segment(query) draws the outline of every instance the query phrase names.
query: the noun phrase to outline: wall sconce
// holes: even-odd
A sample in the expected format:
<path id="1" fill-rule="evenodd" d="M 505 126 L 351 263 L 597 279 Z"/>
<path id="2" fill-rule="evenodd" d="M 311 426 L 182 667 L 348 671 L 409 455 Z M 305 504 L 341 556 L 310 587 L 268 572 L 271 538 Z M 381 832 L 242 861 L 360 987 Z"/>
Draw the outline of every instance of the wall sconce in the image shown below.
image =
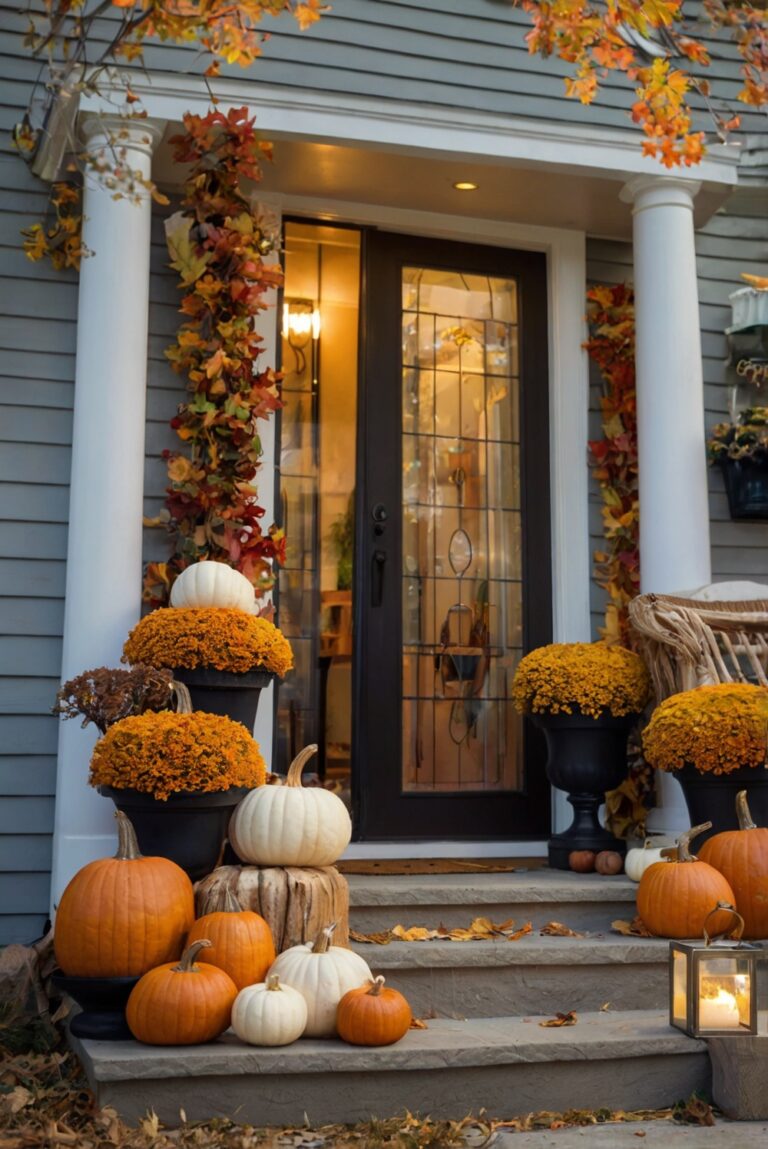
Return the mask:
<path id="1" fill-rule="evenodd" d="M 321 328 L 321 318 L 320 311 L 311 300 L 295 299 L 285 300 L 283 307 L 282 334 L 291 345 L 302 347 L 311 339 L 316 341 L 319 337 Z"/>
<path id="2" fill-rule="evenodd" d="M 705 923 L 704 941 L 692 943 L 672 941 L 670 945 L 670 1024 L 693 1037 L 720 1036 L 728 1034 L 757 1034 L 757 962 L 763 952 L 762 947 L 741 942 L 744 921 L 734 908 L 725 902 L 719 902 L 707 917 L 721 910 L 729 910 L 739 922 L 737 942 L 721 940 L 723 935 L 708 936 Z"/>

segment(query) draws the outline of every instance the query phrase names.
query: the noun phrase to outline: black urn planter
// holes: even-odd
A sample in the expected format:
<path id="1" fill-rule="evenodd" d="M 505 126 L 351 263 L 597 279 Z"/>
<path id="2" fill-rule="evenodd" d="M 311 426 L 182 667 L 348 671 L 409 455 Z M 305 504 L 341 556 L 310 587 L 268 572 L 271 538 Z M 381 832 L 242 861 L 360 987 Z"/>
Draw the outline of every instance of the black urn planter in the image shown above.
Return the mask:
<path id="1" fill-rule="evenodd" d="M 622 854 L 626 853 L 626 842 L 616 838 L 599 823 L 598 811 L 605 799 L 605 792 L 617 787 L 626 776 L 628 768 L 626 750 L 628 736 L 637 716 L 616 717 L 606 715 L 596 719 L 580 714 L 561 714 L 533 714 L 533 722 L 544 731 L 548 754 L 546 772 L 551 784 L 567 793 L 568 799 L 574 810 L 573 822 L 567 830 L 551 837 L 548 844 L 549 866 L 559 869 L 569 870 L 569 854 L 575 850 L 612 850 Z"/>
<path id="2" fill-rule="evenodd" d="M 131 991 L 138 981 L 139 977 L 71 977 L 56 971 L 51 980 L 57 990 L 72 997 L 83 1011 L 72 1017 L 68 1028 L 75 1037 L 99 1040 L 133 1040 L 125 1015 L 125 1008 Z"/>
<path id="3" fill-rule="evenodd" d="M 712 821 L 712 829 L 697 836 L 692 849 L 696 850 L 709 838 L 720 832 L 740 829 L 735 804 L 738 791 L 747 790 L 750 813 L 758 826 L 768 826 L 768 768 L 741 767 L 731 773 L 718 775 L 709 772 L 701 773 L 691 764 L 686 764 L 682 769 L 674 771 L 673 776 L 680 781 L 692 826 Z"/>
<path id="4" fill-rule="evenodd" d="M 757 461 L 750 459 L 739 460 L 726 458 L 720 461 L 728 500 L 730 516 L 732 520 L 768 519 L 768 461 Z"/>
<path id="5" fill-rule="evenodd" d="M 220 855 L 231 815 L 239 801 L 249 792 L 249 787 L 232 787 L 225 791 L 205 792 L 184 792 L 172 794 L 163 802 L 152 795 L 128 788 L 120 789 L 103 785 L 98 788 L 102 795 L 112 799 L 117 809 L 126 814 L 134 826 L 141 853 L 146 856 L 162 856 L 176 862 L 194 882 L 206 876 L 215 868 Z"/>
<path id="6" fill-rule="evenodd" d="M 184 683 L 189 688 L 193 709 L 227 717 L 240 722 L 252 733 L 261 692 L 276 676 L 268 671 L 260 670 L 244 673 L 221 671 L 211 668 L 203 667 L 194 669 L 178 668 L 173 669 L 174 678 Z"/>

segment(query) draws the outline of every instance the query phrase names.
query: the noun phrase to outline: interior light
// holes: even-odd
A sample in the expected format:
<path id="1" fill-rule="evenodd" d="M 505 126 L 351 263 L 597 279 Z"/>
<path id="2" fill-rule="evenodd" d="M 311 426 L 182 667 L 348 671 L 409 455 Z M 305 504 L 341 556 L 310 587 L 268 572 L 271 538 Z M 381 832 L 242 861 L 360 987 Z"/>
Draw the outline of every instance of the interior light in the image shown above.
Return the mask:
<path id="1" fill-rule="evenodd" d="M 453 183 L 454 190 L 467 191 L 477 190 L 479 185 L 470 181 L 459 181 Z"/>
<path id="2" fill-rule="evenodd" d="M 318 340 L 321 329 L 321 318 L 319 309 L 309 304 L 296 304 L 292 305 L 285 301 L 283 308 L 283 318 L 282 329 L 284 337 L 290 340 L 292 337 L 301 339 L 310 336 L 314 340 Z"/>

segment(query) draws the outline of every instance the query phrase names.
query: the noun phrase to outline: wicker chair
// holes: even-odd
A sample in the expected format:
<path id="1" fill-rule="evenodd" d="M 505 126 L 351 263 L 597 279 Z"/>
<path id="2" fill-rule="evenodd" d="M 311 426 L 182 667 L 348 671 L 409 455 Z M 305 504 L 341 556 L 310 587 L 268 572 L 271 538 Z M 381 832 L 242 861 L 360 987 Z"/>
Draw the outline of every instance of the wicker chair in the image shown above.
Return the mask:
<path id="1" fill-rule="evenodd" d="M 767 597 L 730 601 L 707 601 L 709 594 L 718 591 L 715 586 L 695 598 L 656 594 L 642 594 L 629 604 L 630 619 L 653 680 L 657 703 L 672 694 L 706 684 L 737 682 L 755 682 L 768 687 L 768 587 L 764 588 Z"/>

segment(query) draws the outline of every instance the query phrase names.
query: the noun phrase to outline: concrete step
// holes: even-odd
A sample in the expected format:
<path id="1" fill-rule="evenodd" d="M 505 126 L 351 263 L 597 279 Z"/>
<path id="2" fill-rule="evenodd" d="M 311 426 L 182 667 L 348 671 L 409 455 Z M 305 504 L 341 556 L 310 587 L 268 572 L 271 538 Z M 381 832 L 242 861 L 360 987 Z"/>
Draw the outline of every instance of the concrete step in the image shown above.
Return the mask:
<path id="1" fill-rule="evenodd" d="M 521 1016 L 533 1012 L 597 1011 L 607 1001 L 617 1011 L 668 1007 L 668 940 L 625 937 L 619 935 L 570 938 L 531 934 L 517 941 L 425 942 L 392 942 L 384 946 L 353 942 L 353 948 L 366 960 L 376 974 L 384 974 L 388 983 L 406 995 L 416 1016 L 464 1018 Z"/>
<path id="2" fill-rule="evenodd" d="M 127 1042 L 71 1041 L 82 1061 L 100 1106 L 112 1105 L 124 1119 L 134 1123 L 152 1108 L 166 1125 L 178 1124 L 180 1108 L 191 1121 L 221 1116 L 257 1126 L 343 1123 L 394 1116 L 405 1110 L 434 1117 L 460 1119 L 483 1108 L 490 1117 L 510 1117 L 544 1109 L 598 1108 L 617 1109 L 661 1108 L 710 1085 L 709 1064 L 705 1042 L 693 1040 L 671 1028 L 663 1011 L 584 1013 L 572 1027 L 542 1028 L 535 1017 L 431 1021 L 427 1030 L 410 1032 L 397 1045 L 373 1049 L 350 1046 L 336 1040 L 305 1040 L 276 1050 L 244 1046 L 231 1034 L 205 1046 L 166 1048 Z"/>
<path id="3" fill-rule="evenodd" d="M 481 1149 L 590 1149 L 594 1146 L 600 1149 L 637 1149 L 640 1144 L 646 1149 L 764 1149 L 768 1142 L 768 1122 L 740 1122 L 718 1119 L 715 1125 L 708 1127 L 678 1124 L 667 1119 L 638 1122 L 615 1123 L 521 1133 L 499 1130 L 483 1145 Z"/>
<path id="4" fill-rule="evenodd" d="M 520 924 L 530 920 L 537 928 L 554 919 L 562 921 L 576 930 L 608 930 L 613 918 L 633 918 L 637 885 L 624 876 L 606 877 L 595 874 L 582 875 L 563 871 L 539 870 L 502 874 L 395 875 L 348 875 L 350 894 L 350 921 L 353 929 L 366 933 L 387 929 L 397 924 L 436 927 L 441 924 L 450 926 L 467 925 L 476 916 L 487 916 L 498 922 L 513 918 Z"/>

